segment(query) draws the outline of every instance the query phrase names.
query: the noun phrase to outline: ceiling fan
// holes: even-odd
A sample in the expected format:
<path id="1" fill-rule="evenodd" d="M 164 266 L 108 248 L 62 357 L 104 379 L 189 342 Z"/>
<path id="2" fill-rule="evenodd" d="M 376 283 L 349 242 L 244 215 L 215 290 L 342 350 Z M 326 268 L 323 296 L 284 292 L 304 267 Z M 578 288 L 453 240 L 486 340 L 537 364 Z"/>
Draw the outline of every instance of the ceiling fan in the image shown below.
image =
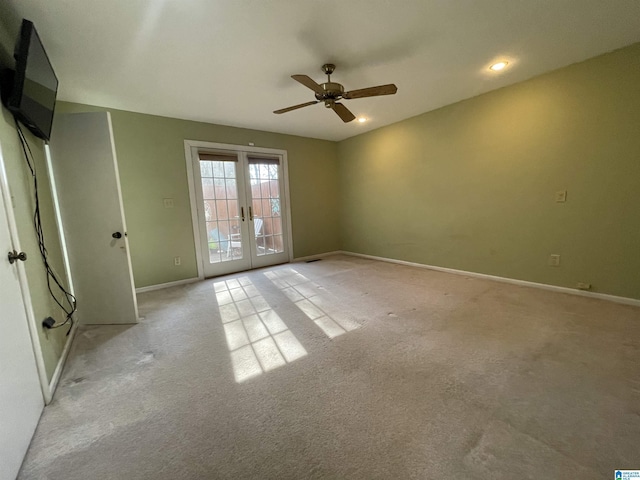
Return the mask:
<path id="1" fill-rule="evenodd" d="M 345 106 L 337 101 L 343 99 L 347 100 L 374 96 L 391 95 L 397 93 L 397 87 L 393 84 L 382 85 L 345 92 L 343 85 L 331 81 L 330 75 L 335 71 L 335 64 L 326 64 L 321 67 L 323 71 L 328 77 L 328 81 L 321 84 L 317 83 L 307 75 L 291 75 L 292 78 L 315 92 L 316 101 L 307 102 L 278 110 L 274 111 L 275 114 L 280 114 L 308 106 L 323 102 L 326 108 L 330 108 L 346 123 L 351 121 L 356 118 L 350 110 Z"/>

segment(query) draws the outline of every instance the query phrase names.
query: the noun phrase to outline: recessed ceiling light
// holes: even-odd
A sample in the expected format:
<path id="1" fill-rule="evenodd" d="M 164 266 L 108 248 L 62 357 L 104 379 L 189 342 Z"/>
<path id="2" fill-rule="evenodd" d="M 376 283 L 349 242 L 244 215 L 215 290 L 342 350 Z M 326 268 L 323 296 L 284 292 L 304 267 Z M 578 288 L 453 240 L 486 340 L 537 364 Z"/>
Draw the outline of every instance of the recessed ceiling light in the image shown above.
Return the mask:
<path id="1" fill-rule="evenodd" d="M 368 120 L 364 117 L 359 117 L 358 120 L 359 123 L 363 123 L 367 121 Z"/>
<path id="2" fill-rule="evenodd" d="M 490 66 L 490 69 L 494 71 L 500 71 L 504 69 L 508 64 L 509 63 L 505 61 L 501 61 Z"/>

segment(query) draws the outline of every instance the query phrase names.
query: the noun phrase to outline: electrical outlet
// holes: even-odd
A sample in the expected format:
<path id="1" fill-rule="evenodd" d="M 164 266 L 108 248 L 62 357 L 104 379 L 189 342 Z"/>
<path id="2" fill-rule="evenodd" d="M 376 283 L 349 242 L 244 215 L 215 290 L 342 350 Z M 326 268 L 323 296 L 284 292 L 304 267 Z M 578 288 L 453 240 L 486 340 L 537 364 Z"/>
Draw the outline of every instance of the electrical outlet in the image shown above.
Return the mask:
<path id="1" fill-rule="evenodd" d="M 164 208 L 174 208 L 174 200 L 171 198 L 164 198 L 163 201 Z"/>
<path id="2" fill-rule="evenodd" d="M 175 258 L 174 256 L 174 265 L 176 266 L 180 266 L 181 264 L 181 258 L 180 256 L 176 256 Z"/>
<path id="3" fill-rule="evenodd" d="M 549 256 L 549 259 L 548 264 L 551 266 L 560 266 L 560 255 L 558 254 L 553 254 Z"/>
<path id="4" fill-rule="evenodd" d="M 567 191 L 565 190 L 561 191 L 557 191 L 555 194 L 555 201 L 558 203 L 562 203 L 566 202 L 567 195 Z"/>
<path id="5" fill-rule="evenodd" d="M 591 288 L 591 284 L 579 282 L 577 284 L 577 289 L 584 290 L 590 290 Z"/>
<path id="6" fill-rule="evenodd" d="M 53 318 L 49 316 L 50 317 L 45 318 L 42 323 L 43 328 L 48 329 L 52 329 L 56 322 Z"/>

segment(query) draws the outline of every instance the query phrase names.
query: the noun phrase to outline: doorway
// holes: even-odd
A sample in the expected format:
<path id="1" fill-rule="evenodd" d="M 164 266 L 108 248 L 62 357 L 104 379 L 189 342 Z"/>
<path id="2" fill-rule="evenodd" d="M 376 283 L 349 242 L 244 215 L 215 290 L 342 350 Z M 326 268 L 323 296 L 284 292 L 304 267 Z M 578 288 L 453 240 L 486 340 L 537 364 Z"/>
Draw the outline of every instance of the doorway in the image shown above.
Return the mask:
<path id="1" fill-rule="evenodd" d="M 210 277 L 287 262 L 291 260 L 291 240 L 286 157 L 286 151 L 189 141 L 185 141 L 192 205 L 192 213 L 198 260 L 199 277 Z"/>

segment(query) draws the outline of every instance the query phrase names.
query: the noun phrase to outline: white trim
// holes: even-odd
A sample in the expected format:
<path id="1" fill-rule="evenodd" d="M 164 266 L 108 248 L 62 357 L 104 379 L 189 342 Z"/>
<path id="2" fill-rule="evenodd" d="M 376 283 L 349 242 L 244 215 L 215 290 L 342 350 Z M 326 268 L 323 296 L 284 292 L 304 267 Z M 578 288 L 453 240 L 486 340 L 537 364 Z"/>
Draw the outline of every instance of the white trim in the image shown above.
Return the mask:
<path id="1" fill-rule="evenodd" d="M 287 151 L 283 150 L 282 156 L 283 168 L 284 184 L 285 208 L 288 238 L 289 258 L 289 262 L 292 262 L 294 258 L 293 247 L 293 228 L 291 215 L 290 194 Z"/>
<path id="2" fill-rule="evenodd" d="M 294 250 L 293 241 L 289 182 L 287 150 L 232 144 L 227 144 L 205 141 L 192 140 L 184 139 L 184 147 L 191 211 L 192 223 L 197 265 L 198 277 L 201 280 L 205 278 L 203 262 L 203 254 L 200 242 L 200 229 L 198 215 L 198 203 L 196 193 L 195 176 L 193 170 L 193 163 L 192 148 L 202 148 L 232 151 L 243 153 L 253 153 L 275 155 L 281 156 L 282 161 L 284 188 L 284 198 L 280 199 L 284 207 L 285 221 L 287 229 L 288 251 L 289 262 L 293 262 L 293 252 Z"/>
<path id="3" fill-rule="evenodd" d="M 49 386 L 43 354 L 38 331 L 38 325 L 33 308 L 25 267 L 23 262 L 17 262 L 17 269 L 22 299 L 24 306 L 39 379 L 45 405 L 50 402 L 52 397 Z M 16 250 L 21 251 L 17 226 L 13 209 L 13 200 L 11 197 L 9 184 L 4 162 L 1 145 L 0 146 L 0 189 L 4 199 L 6 216 L 8 221 L 9 232 L 13 245 Z"/>
<path id="4" fill-rule="evenodd" d="M 70 266 L 65 234 L 63 229 L 59 202 L 52 164 L 52 158 L 49 145 L 46 142 L 44 146 L 46 165 L 52 197 L 55 217 L 62 253 L 65 272 L 70 293 L 75 296 L 75 291 Z M 73 326 L 68 336 L 60 358 L 48 386 L 50 394 L 49 399 L 44 402 L 48 405 L 51 402 L 63 369 L 79 323 L 77 312 L 73 315 Z"/>
<path id="5" fill-rule="evenodd" d="M 203 280 L 204 278 L 204 272 L 202 251 L 200 241 L 200 232 L 198 219 L 197 202 L 195 190 L 195 183 L 192 163 L 193 161 L 191 153 L 192 141 L 184 140 L 185 155 L 189 194 L 191 215 L 196 257 L 198 279 Z"/>
<path id="6" fill-rule="evenodd" d="M 110 112 L 105 112 L 107 117 L 107 121 L 110 141 L 111 145 L 113 162 L 118 199 L 121 220 L 124 234 L 124 238 L 123 238 L 126 249 L 126 257 L 128 266 L 129 274 L 135 317 L 137 322 L 139 318 L 137 299 L 135 293 L 135 283 L 133 274 L 133 270 L 131 258 L 131 252 L 127 234 L 128 231 L 126 223 L 123 199 L 117 157 L 116 145 L 115 140 Z"/>
<path id="7" fill-rule="evenodd" d="M 307 256 L 299 257 L 294 258 L 291 262 L 303 262 L 311 260 L 319 259 L 331 256 L 342 254 L 348 254 L 348 253 L 341 251 L 337 250 L 339 251 L 333 251 L 316 254 Z"/>
<path id="8" fill-rule="evenodd" d="M 640 307 L 640 299 L 618 296 L 557 286 L 546 284 L 491 275 L 424 264 L 376 256 L 346 251 L 342 251 L 343 254 L 353 256 L 392 263 L 415 267 L 422 268 L 448 273 L 467 276 L 528 287 L 557 292 L 609 301 L 622 304 Z"/>
<path id="9" fill-rule="evenodd" d="M 58 198 L 57 187 L 55 182 L 50 149 L 48 144 L 45 143 L 44 147 L 47 170 L 52 197 L 56 224 L 63 257 L 63 263 L 70 293 L 75 296 L 75 291 L 71 274 L 70 266 L 65 234 L 62 225 L 60 206 Z M 77 321 L 77 320 L 74 316 L 74 320 Z"/>
<path id="10" fill-rule="evenodd" d="M 159 284 L 136 288 L 136 294 L 141 293 L 163 289 L 181 285 L 193 283 L 203 280 L 198 277 L 194 277 L 196 278 L 192 278 L 175 281 Z"/>
<path id="11" fill-rule="evenodd" d="M 67 341 L 60 357 L 58 363 L 54 372 L 52 376 L 51 382 L 49 384 L 49 389 L 51 393 L 51 398 L 46 404 L 48 405 L 53 397 L 55 393 L 57 387 L 65 365 L 79 325 L 77 322 L 74 322 L 73 326 L 68 336 Z"/>

